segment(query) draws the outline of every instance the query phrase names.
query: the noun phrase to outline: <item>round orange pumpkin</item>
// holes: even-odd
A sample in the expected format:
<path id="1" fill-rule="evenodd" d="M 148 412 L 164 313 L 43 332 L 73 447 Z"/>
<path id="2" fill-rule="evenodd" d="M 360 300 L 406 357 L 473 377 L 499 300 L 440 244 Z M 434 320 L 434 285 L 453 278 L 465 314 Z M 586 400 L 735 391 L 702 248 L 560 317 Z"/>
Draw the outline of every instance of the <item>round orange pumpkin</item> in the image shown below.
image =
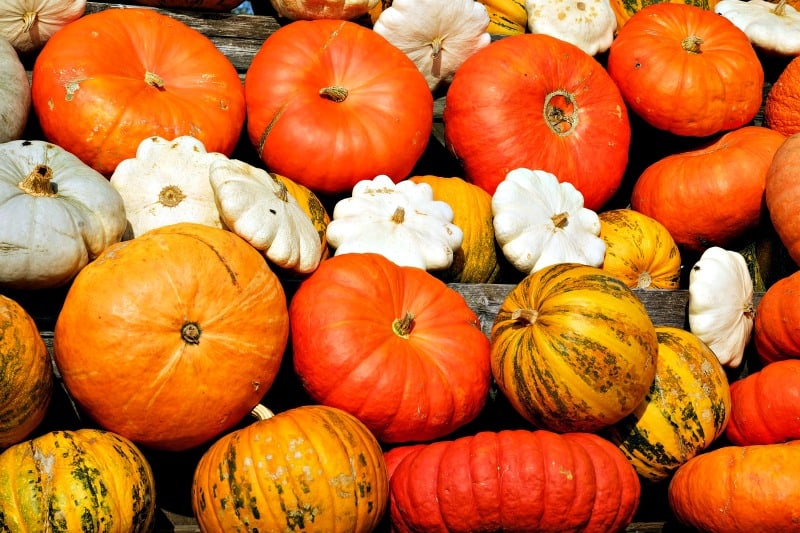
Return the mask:
<path id="1" fill-rule="evenodd" d="M 800 204 L 800 132 L 786 138 L 776 151 L 771 161 L 766 175 L 765 194 L 766 204 L 773 227 L 792 260 L 800 267 L 800 216 L 797 209 Z"/>
<path id="2" fill-rule="evenodd" d="M 757 304 L 753 327 L 753 340 L 756 351 L 763 364 L 768 364 L 785 359 L 800 359 L 800 298 L 800 271 L 797 271 L 778 280 L 768 288 Z"/>
<path id="3" fill-rule="evenodd" d="M 77 275 L 68 292 L 54 329 L 54 357 L 69 393 L 91 418 L 105 428 L 154 449 L 181 450 L 200 445 L 238 423 L 258 403 L 270 387 L 278 371 L 288 339 L 288 313 L 284 289 L 259 252 L 232 232 L 199 224 L 183 223 L 165 226 L 110 247 Z"/>

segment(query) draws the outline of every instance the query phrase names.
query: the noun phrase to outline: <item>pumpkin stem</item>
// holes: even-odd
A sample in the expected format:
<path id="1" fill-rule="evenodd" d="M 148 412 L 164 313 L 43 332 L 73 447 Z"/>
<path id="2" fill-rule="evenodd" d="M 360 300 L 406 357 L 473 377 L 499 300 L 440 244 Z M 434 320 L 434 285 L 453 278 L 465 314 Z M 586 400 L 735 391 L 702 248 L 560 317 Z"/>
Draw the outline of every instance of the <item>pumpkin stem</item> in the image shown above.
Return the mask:
<path id="1" fill-rule="evenodd" d="M 198 324 L 194 322 L 186 322 L 181 329 L 181 337 L 186 343 L 196 345 L 200 343 L 201 330 Z"/>
<path id="2" fill-rule="evenodd" d="M 686 51 L 690 53 L 700 54 L 702 51 L 700 46 L 704 43 L 703 39 L 697 36 L 692 35 L 683 39 L 681 43 L 682 48 Z"/>
<path id="3" fill-rule="evenodd" d="M 156 74 L 149 71 L 146 71 L 145 75 L 144 80 L 147 84 L 159 90 L 163 90 L 164 86 L 164 81 L 161 77 Z"/>
<path id="4" fill-rule="evenodd" d="M 550 93 L 546 96 L 543 110 L 543 114 L 545 121 L 554 133 L 560 136 L 567 136 L 577 127 L 578 121 L 578 107 L 574 96 L 569 92 L 562 90 L 557 90 Z"/>
<path id="5" fill-rule="evenodd" d="M 392 329 L 395 334 L 399 336 L 404 338 L 408 338 L 413 328 L 414 322 L 414 315 L 410 311 L 406 311 L 402 318 L 396 319 L 392 322 Z"/>
<path id="6" fill-rule="evenodd" d="M 783 16 L 785 13 L 786 0 L 779 0 L 779 2 L 777 2 L 776 7 L 771 11 L 777 16 Z"/>
<path id="7" fill-rule="evenodd" d="M 160 204 L 166 207 L 175 207 L 183 201 L 187 197 L 177 185 L 168 185 L 161 190 L 159 194 L 158 200 Z"/>
<path id="8" fill-rule="evenodd" d="M 398 206 L 389 220 L 398 224 L 402 224 L 404 221 L 405 210 L 402 206 Z"/>
<path id="9" fill-rule="evenodd" d="M 22 19 L 23 23 L 22 33 L 28 33 L 36 21 L 38 17 L 38 13 L 35 11 L 26 11 L 23 15 Z"/>
<path id="10" fill-rule="evenodd" d="M 749 318 L 753 318 L 755 309 L 753 302 L 751 301 L 747 302 L 743 310 L 743 314 L 747 317 Z"/>
<path id="11" fill-rule="evenodd" d="M 569 217 L 567 212 L 563 212 L 553 216 L 551 219 L 553 223 L 556 228 L 562 229 L 567 226 Z"/>
<path id="12" fill-rule="evenodd" d="M 344 101 L 348 97 L 348 92 L 346 88 L 339 86 L 331 86 L 320 89 L 319 94 L 322 97 L 337 103 Z"/>
<path id="13" fill-rule="evenodd" d="M 250 412 L 249 414 L 258 420 L 266 420 L 273 417 L 274 413 L 270 409 L 265 406 L 261 404 L 257 404 Z"/>
<path id="14" fill-rule="evenodd" d="M 511 314 L 511 320 L 519 322 L 524 323 L 524 325 L 532 325 L 537 321 L 539 314 L 537 310 L 524 308 L 520 308 L 514 310 Z"/>
<path id="15" fill-rule="evenodd" d="M 42 164 L 37 164 L 31 172 L 18 184 L 19 188 L 28 194 L 35 196 L 57 196 L 51 184 L 53 174 L 52 170 L 49 166 Z"/>
<path id="16" fill-rule="evenodd" d="M 644 271 L 640 273 L 637 280 L 637 288 L 641 289 L 645 289 L 651 286 L 652 282 L 652 278 L 649 272 Z"/>
<path id="17" fill-rule="evenodd" d="M 431 55 L 433 59 L 432 66 L 432 75 L 437 78 L 441 78 L 441 67 L 442 59 L 441 55 L 442 49 L 442 40 L 440 37 L 436 37 L 431 44 L 432 48 L 432 53 Z"/>

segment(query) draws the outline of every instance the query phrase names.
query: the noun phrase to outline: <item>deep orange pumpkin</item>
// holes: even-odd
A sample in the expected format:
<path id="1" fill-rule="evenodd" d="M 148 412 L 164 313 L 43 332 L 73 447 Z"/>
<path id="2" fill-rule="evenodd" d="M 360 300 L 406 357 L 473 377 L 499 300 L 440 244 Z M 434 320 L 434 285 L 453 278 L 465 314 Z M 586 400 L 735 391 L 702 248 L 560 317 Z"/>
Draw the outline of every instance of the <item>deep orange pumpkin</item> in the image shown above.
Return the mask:
<path id="1" fill-rule="evenodd" d="M 300 285 L 290 303 L 291 339 L 294 367 L 308 393 L 317 402 L 342 409 L 355 415 L 383 442 L 425 441 L 446 435 L 475 418 L 485 404 L 490 382 L 488 337 L 481 330 L 478 318 L 460 294 L 425 270 L 399 266 L 379 254 L 353 253 L 335 256 L 321 263 L 317 270 Z"/>
<path id="2" fill-rule="evenodd" d="M 766 97 L 764 107 L 764 116 L 767 126 L 788 136 L 800 132 L 800 84 L 800 56 L 793 59 L 786 65 L 769 91 Z"/>
<path id="3" fill-rule="evenodd" d="M 201 444 L 237 424 L 261 399 L 275 379 L 288 339 L 288 312 L 283 288 L 259 252 L 232 232 L 198 224 L 184 223 L 161 227 L 110 247 L 78 274 L 69 289 L 54 329 L 54 356 L 64 382 L 73 399 L 100 425 L 145 446 L 167 450 L 184 450 Z"/>
<path id="4" fill-rule="evenodd" d="M 457 71 L 448 90 L 443 116 L 446 143 L 465 168 L 467 179 L 493 194 L 499 182 L 513 169 L 521 167 L 548 171 L 564 182 L 570 182 L 583 194 L 585 207 L 597 210 L 609 200 L 619 187 L 627 164 L 631 132 L 626 107 L 618 89 L 599 62 L 572 44 L 543 34 L 519 34 L 495 41 L 470 56 Z"/>
<path id="5" fill-rule="evenodd" d="M 321 195 L 349 193 L 356 182 L 384 174 L 396 181 L 406 178 L 426 148 L 432 128 L 433 98 L 423 75 L 406 55 L 372 30 L 349 21 L 333 20 L 293 21 L 270 35 L 252 60 L 244 83 L 248 117 L 247 126 L 250 141 L 269 170 L 287 177 Z"/>
<path id="6" fill-rule="evenodd" d="M 244 94 L 241 80 L 233 65 L 206 36 L 176 19 L 147 8 L 119 8 L 93 13 L 75 21 L 58 32 L 48 41 L 36 59 L 32 74 L 32 103 L 46 139 L 74 154 L 90 166 L 109 177 L 120 161 L 134 157 L 142 139 L 155 135 L 170 139 L 183 135 L 191 135 L 201 140 L 208 151 L 230 155 L 238 142 L 245 118 Z"/>
<path id="7" fill-rule="evenodd" d="M 767 364 L 785 359 L 800 359 L 800 295 L 800 272 L 797 271 L 778 280 L 767 289 L 758 303 L 754 320 L 753 339 L 756 351 L 762 363 Z"/>
<path id="8" fill-rule="evenodd" d="M 761 106 L 764 74 L 761 63 L 746 34 L 731 22 L 711 11 L 690 5 L 665 2 L 646 6 L 631 17 L 621 29 L 609 49 L 607 68 L 632 110 L 653 127 L 679 135 L 702 137 L 743 126 L 755 117 Z"/>
<path id="9" fill-rule="evenodd" d="M 782 134 L 762 126 L 744 126 L 725 134 L 701 148 L 669 155 L 648 166 L 635 182 L 631 196 L 631 207 L 658 221 L 666 227 L 677 244 L 684 250 L 701 251 L 711 246 L 727 247 L 757 228 L 766 216 L 764 200 L 767 173 L 773 157 L 785 138 Z"/>
<path id="10" fill-rule="evenodd" d="M 786 138 L 781 146 L 777 149 L 771 162 L 766 177 L 765 192 L 766 204 L 772 224 L 786 250 L 795 263 L 800 267 L 800 216 L 798 216 L 798 205 L 800 205 L 800 132 Z"/>

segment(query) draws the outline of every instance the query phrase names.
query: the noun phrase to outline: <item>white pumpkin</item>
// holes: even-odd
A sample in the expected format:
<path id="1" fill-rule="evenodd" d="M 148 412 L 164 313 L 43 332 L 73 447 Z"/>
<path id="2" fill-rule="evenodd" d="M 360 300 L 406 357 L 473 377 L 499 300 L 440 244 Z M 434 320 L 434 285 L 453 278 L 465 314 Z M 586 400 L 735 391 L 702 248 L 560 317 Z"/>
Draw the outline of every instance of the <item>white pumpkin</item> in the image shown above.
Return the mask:
<path id="1" fill-rule="evenodd" d="M 3 0 L 0 4 L 0 36 L 10 42 L 17 51 L 23 54 L 31 53 L 40 50 L 53 34 L 69 23 L 81 17 L 84 13 L 86 5 L 86 0 Z"/>
<path id="2" fill-rule="evenodd" d="M 553 264 L 570 262 L 599 267 L 603 262 L 606 250 L 606 243 L 600 236 L 601 223 L 597 214 L 584 206 L 584 197 L 572 184 L 558 181 L 556 176 L 548 172 L 523 168 L 511 170 L 498 185 L 492 198 L 493 222 L 496 240 L 504 255 L 515 268 L 527 274 Z"/>
<path id="3" fill-rule="evenodd" d="M 181 222 L 191 222 L 219 228 L 223 227 L 209 180 L 209 167 L 213 161 L 228 159 L 224 154 L 213 152 L 207 152 L 202 141 L 189 135 L 169 140 L 156 136 L 143 139 L 138 146 L 135 157 L 121 161 L 110 177 L 110 182 L 120 193 L 124 201 L 130 229 L 125 238 L 137 236 L 152 229 Z"/>
<path id="4" fill-rule="evenodd" d="M 58 287 L 67 283 L 90 261 L 97 257 L 106 247 L 121 240 L 127 223 L 122 198 L 105 177 L 84 163 L 71 153 L 51 143 L 37 140 L 15 140 L 0 144 L 0 218 L 3 222 L 0 226 L 0 286 L 18 289 L 37 289 Z"/>
<path id="5" fill-rule="evenodd" d="M 272 263 L 282 268 L 303 274 L 313 272 L 321 260 L 323 249 L 319 234 L 310 217 L 302 208 L 295 197 L 288 192 L 286 186 L 263 169 L 238 160 L 219 160 L 212 163 L 209 172 L 209 177 L 219 211 L 225 226 L 263 253 Z"/>
<path id="6" fill-rule="evenodd" d="M 784 0 L 780 0 L 776 3 L 765 0 L 720 0 L 714 7 L 715 12 L 727 19 L 744 32 L 755 46 L 780 55 L 793 56 L 800 54 L 800 12 Z"/>
<path id="7" fill-rule="evenodd" d="M 617 26 L 617 21 L 609 0 L 526 0 L 526 7 L 528 18 L 528 28 L 531 33 L 545 34 L 557 38 L 575 45 L 591 56 L 607 51 L 611 46 Z"/>
<path id="8" fill-rule="evenodd" d="M 474 0 L 394 0 L 391 6 L 381 12 L 373 26 L 373 30 L 384 37 L 409 57 L 425 77 L 432 92 L 442 83 L 451 81 L 455 72 L 468 57 L 491 42 L 491 37 L 488 31 L 490 19 L 485 5 Z"/>
<path id="9" fill-rule="evenodd" d="M 741 364 L 745 349 L 750 340 L 754 321 L 753 284 L 745 259 L 740 253 L 718 247 L 710 247 L 703 253 L 690 272 L 688 316 L 690 331 L 710 347 L 723 366 L 735 368 Z"/>
<path id="10" fill-rule="evenodd" d="M 351 20 L 368 14 L 370 10 L 377 6 L 380 0 L 270 0 L 273 7 L 279 16 L 292 20 L 336 19 L 341 20 Z"/>
<path id="11" fill-rule="evenodd" d="M 24 133 L 30 112 L 31 106 L 31 87 L 25 68 L 16 51 L 8 41 L 0 38 L 0 143 L 20 139 Z"/>
<path id="12" fill-rule="evenodd" d="M 334 256 L 349 253 L 376 253 L 382 255 L 400 266 L 410 266 L 428 270 L 439 270 L 448 268 L 452 264 L 454 250 L 460 248 L 463 238 L 463 231 L 453 223 L 453 209 L 446 202 L 434 200 L 433 190 L 429 184 L 404 180 L 396 184 L 387 175 L 380 175 L 371 180 L 362 180 L 354 186 L 351 197 L 342 199 L 336 203 L 326 234 L 329 244 L 335 249 Z"/>

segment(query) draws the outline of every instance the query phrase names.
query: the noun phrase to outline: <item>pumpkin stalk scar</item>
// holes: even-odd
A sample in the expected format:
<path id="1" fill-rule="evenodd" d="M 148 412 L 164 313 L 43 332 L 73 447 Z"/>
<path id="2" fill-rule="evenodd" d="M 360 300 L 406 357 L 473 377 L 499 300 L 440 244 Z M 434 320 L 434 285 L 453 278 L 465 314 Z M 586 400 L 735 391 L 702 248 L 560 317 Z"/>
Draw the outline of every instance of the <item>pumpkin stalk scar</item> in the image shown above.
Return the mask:
<path id="1" fill-rule="evenodd" d="M 200 343 L 201 329 L 196 322 L 186 322 L 181 328 L 181 336 L 182 340 L 188 344 L 196 345 Z"/>
<path id="2" fill-rule="evenodd" d="M 178 186 L 174 185 L 167 185 L 159 193 L 158 202 L 165 207 L 170 207 L 170 208 L 178 206 L 186 197 L 186 196 Z"/>
<path id="3" fill-rule="evenodd" d="M 322 98 L 338 103 L 342 102 L 347 98 L 348 94 L 347 89 L 341 86 L 333 85 L 335 86 L 331 86 L 325 87 L 319 90 L 319 94 Z"/>
<path id="4" fill-rule="evenodd" d="M 156 74 L 149 71 L 146 71 L 144 78 L 145 83 L 150 86 L 160 90 L 164 90 L 164 81 L 161 77 Z"/>
<path id="5" fill-rule="evenodd" d="M 546 123 L 555 134 L 559 136 L 567 136 L 577 128 L 579 116 L 577 103 L 574 96 L 569 92 L 562 90 L 557 90 L 548 94 L 545 98 L 543 114 Z"/>
<path id="6" fill-rule="evenodd" d="M 683 39 L 681 43 L 682 48 L 686 51 L 690 53 L 698 54 L 702 53 L 701 46 L 704 43 L 703 39 L 698 36 L 690 35 Z"/>
<path id="7" fill-rule="evenodd" d="M 24 33 L 29 33 L 34 24 L 38 18 L 38 13 L 35 11 L 26 11 L 22 17 L 23 24 L 22 31 Z"/>
<path id="8" fill-rule="evenodd" d="M 41 197 L 45 196 L 52 197 L 56 196 L 51 183 L 53 175 L 52 170 L 49 166 L 43 164 L 39 164 L 17 185 L 21 190 L 30 195 Z"/>
<path id="9" fill-rule="evenodd" d="M 433 58 L 432 67 L 432 75 L 438 78 L 441 77 L 442 49 L 442 41 L 441 37 L 436 37 L 431 44 L 432 48 L 432 52 L 431 57 Z"/>
<path id="10" fill-rule="evenodd" d="M 533 325 L 538 318 L 539 312 L 533 309 L 519 308 L 514 310 L 511 314 L 511 320 L 520 323 L 524 325 Z"/>
<path id="11" fill-rule="evenodd" d="M 404 221 L 405 210 L 402 206 L 398 206 L 390 218 L 390 221 L 401 225 Z"/>
<path id="12" fill-rule="evenodd" d="M 568 212 L 563 212 L 553 216 L 551 219 L 553 223 L 555 228 L 559 229 L 563 229 L 568 225 L 569 217 Z"/>
<path id="13" fill-rule="evenodd" d="M 410 311 L 406 311 L 402 318 L 396 318 L 392 324 L 392 329 L 395 334 L 403 338 L 408 338 L 414 326 L 414 315 Z"/>

